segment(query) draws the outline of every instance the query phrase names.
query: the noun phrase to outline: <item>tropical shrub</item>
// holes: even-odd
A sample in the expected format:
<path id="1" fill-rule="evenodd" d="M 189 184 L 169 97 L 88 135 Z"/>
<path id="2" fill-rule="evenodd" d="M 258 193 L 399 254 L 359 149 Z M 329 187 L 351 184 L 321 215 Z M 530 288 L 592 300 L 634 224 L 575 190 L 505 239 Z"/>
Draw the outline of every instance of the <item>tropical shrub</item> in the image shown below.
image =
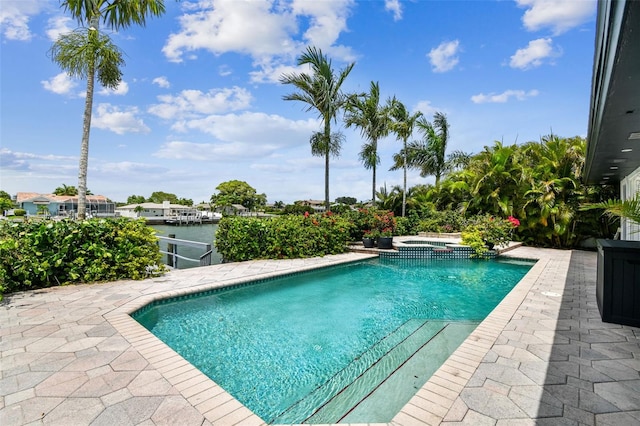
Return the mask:
<path id="1" fill-rule="evenodd" d="M 432 210 L 425 213 L 419 224 L 419 231 L 424 232 L 429 232 L 448 233 L 459 232 L 467 226 L 467 220 L 461 213 L 450 210 L 439 211 L 441 210 Z"/>
<path id="2" fill-rule="evenodd" d="M 495 217 L 488 215 L 481 215 L 470 219 L 470 225 L 464 230 L 468 233 L 477 233 L 481 238 L 484 243 L 490 246 L 499 246 L 507 243 L 513 239 L 513 232 L 520 224 L 519 220 L 511 216 L 505 219 Z"/>
<path id="3" fill-rule="evenodd" d="M 14 209 L 14 215 L 17 216 L 25 216 L 26 214 L 26 210 L 22 209 Z"/>
<path id="4" fill-rule="evenodd" d="M 219 222 L 215 243 L 217 251 L 221 254 L 224 261 L 241 261 L 270 258 L 275 259 L 312 257 L 346 252 L 353 225 L 351 221 L 346 218 L 328 212 L 324 214 L 287 215 L 278 217 L 267 218 L 225 217 Z"/>
<path id="5" fill-rule="evenodd" d="M 74 283 L 84 283 L 125 279 L 141 279 L 163 271 L 164 267 L 161 262 L 161 257 L 153 229 L 147 226 L 143 220 L 122 219 L 95 219 L 84 221 L 50 221 L 0 222 L 0 294 L 9 292 Z"/>
<path id="6" fill-rule="evenodd" d="M 461 233 L 461 244 L 469 246 L 474 250 L 472 257 L 477 258 L 482 258 L 489 250 L 480 231 L 476 228 L 470 227 Z"/>

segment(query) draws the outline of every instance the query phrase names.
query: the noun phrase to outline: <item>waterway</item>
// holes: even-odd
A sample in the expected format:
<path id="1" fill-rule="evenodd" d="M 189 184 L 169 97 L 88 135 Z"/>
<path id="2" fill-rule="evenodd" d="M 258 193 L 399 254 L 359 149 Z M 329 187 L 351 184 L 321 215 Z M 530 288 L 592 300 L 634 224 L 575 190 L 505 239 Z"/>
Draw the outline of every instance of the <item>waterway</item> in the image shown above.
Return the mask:
<path id="1" fill-rule="evenodd" d="M 212 244 L 213 250 L 211 264 L 222 264 L 222 258 L 215 248 L 215 233 L 218 228 L 218 224 L 205 224 L 201 225 L 185 225 L 181 226 L 165 225 L 149 225 L 156 230 L 156 235 L 167 237 L 173 233 L 177 239 L 181 239 L 195 241 Z M 198 259 L 204 252 L 204 250 L 188 247 L 178 246 L 178 254 L 191 258 Z M 184 269 L 199 266 L 198 262 L 187 261 L 180 259 L 178 262 L 178 269 Z M 161 243 L 161 250 L 166 251 L 166 244 Z M 166 264 L 166 254 L 163 259 Z"/>

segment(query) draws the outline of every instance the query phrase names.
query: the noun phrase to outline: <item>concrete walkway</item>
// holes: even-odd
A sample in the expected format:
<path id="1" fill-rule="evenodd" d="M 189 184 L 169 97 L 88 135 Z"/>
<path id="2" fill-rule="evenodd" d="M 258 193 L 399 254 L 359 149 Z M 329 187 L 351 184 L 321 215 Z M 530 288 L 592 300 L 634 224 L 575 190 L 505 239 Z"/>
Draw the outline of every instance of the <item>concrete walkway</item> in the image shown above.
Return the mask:
<path id="1" fill-rule="evenodd" d="M 155 279 L 45 289 L 9 295 L 0 306 L 0 425 L 44 424 L 69 425 L 258 425 L 264 422 L 138 324 L 127 314 L 154 300 L 251 280 L 366 258 L 368 254 L 349 254 L 309 259 L 243 262 L 188 270 L 174 271 Z M 509 252 L 509 256 L 541 259 L 527 275 L 394 418 L 392 425 L 455 424 L 484 425 L 583 424 L 640 425 L 640 329 L 601 323 L 595 301 L 596 253 L 546 250 L 520 247 Z"/>

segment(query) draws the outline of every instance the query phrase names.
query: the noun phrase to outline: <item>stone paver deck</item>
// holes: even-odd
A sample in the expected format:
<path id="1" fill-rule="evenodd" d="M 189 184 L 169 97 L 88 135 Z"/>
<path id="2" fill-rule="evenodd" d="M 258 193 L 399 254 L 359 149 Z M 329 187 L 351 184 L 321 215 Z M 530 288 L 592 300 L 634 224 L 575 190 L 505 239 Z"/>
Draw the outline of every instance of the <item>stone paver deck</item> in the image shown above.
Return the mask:
<path id="1" fill-rule="evenodd" d="M 352 253 L 322 258 L 234 263 L 172 272 L 156 279 L 52 288 L 9 295 L 0 307 L 0 425 L 43 424 L 70 425 L 260 425 L 264 422 L 137 323 L 127 314 L 155 299 L 364 258 L 366 254 Z M 508 256 L 540 259 L 535 266 L 393 419 L 390 425 L 532 425 L 537 424 L 586 425 L 640 425 L 640 329 L 601 322 L 595 300 L 596 254 L 591 252 L 546 250 L 520 247 L 509 252 Z"/>

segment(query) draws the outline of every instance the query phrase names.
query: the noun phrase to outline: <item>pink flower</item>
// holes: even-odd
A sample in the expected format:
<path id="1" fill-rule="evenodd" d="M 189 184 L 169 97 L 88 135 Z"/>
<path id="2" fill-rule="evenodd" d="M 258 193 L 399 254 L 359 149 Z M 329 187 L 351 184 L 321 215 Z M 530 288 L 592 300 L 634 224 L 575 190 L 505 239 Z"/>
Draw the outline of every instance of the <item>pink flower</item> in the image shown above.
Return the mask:
<path id="1" fill-rule="evenodd" d="M 510 221 L 513 226 L 514 227 L 518 227 L 520 225 L 520 221 L 516 218 L 512 216 L 509 216 L 507 219 Z"/>

